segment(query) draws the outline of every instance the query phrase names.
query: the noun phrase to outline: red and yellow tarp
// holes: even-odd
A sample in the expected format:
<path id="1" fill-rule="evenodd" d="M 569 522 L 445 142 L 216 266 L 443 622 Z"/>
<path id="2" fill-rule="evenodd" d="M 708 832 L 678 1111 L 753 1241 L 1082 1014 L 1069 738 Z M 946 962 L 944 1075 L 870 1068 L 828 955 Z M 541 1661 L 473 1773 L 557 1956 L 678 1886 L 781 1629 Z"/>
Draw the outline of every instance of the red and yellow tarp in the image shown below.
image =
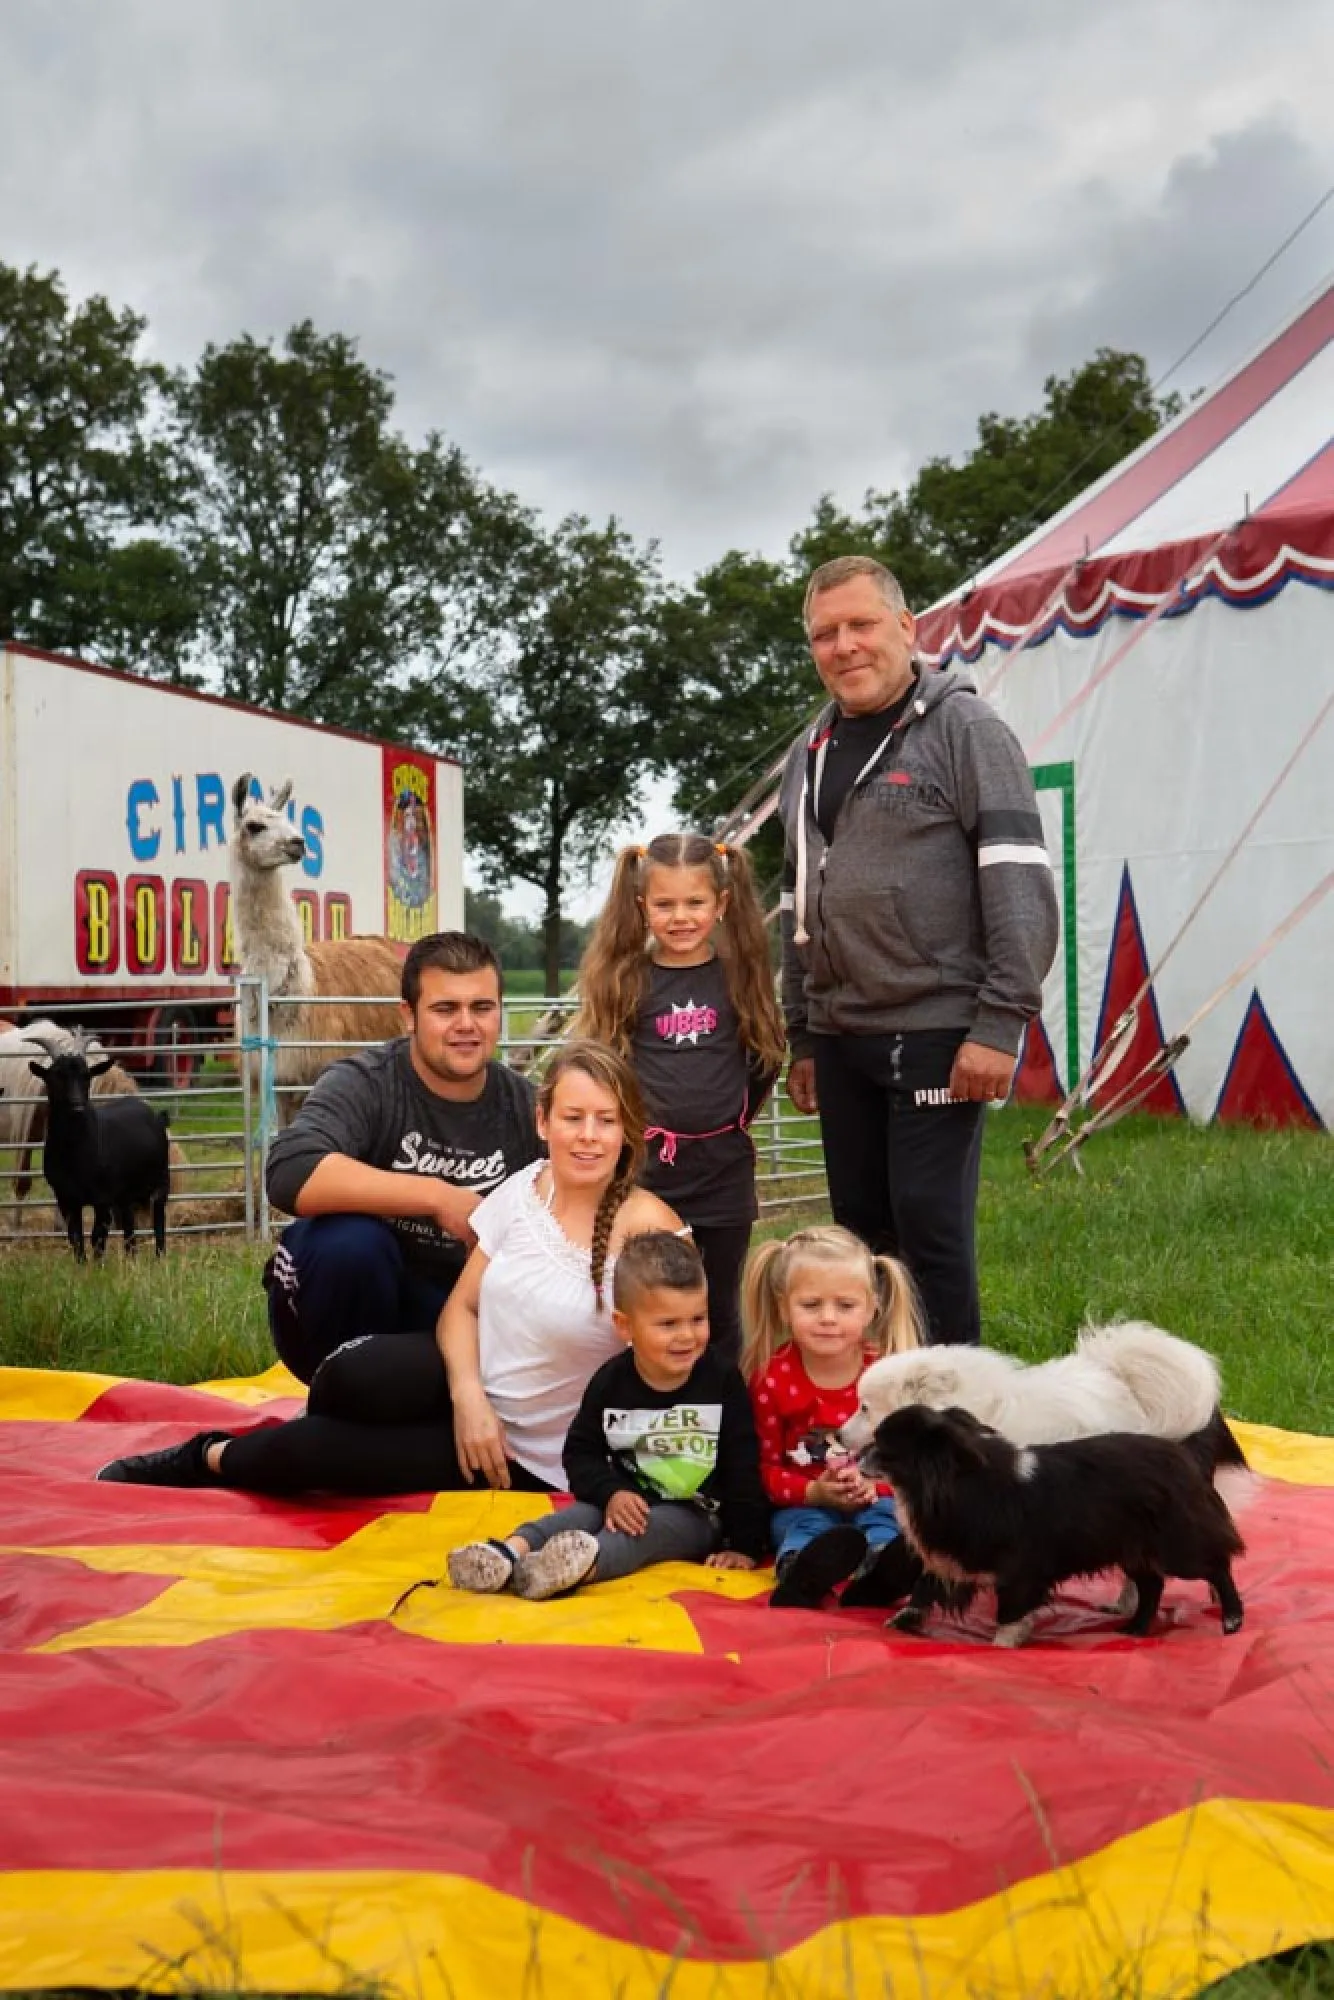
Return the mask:
<path id="1" fill-rule="evenodd" d="M 507 1496 L 287 1505 L 235 1495 L 94 1484 L 100 1463 L 208 1428 L 267 1422 L 298 1407 L 290 1377 L 178 1389 L 102 1377 L 0 1370 L 0 1988 L 219 1985 L 330 1993 L 372 1979 L 428 2000 L 506 2000 L 506 1996 L 804 1996 L 1190 1994 L 1235 1965 L 1334 1929 L 1334 1441 L 1247 1428 L 1245 1445 L 1266 1478 L 1246 1517 L 1245 1630 L 1225 1641 L 1200 1585 L 1169 1586 L 1162 1635 L 1134 1642 L 1108 1628 L 1106 1580 L 1063 1597 L 1024 1652 L 992 1651 L 979 1624 L 950 1641 L 890 1636 L 877 1612 L 774 1613 L 764 1601 L 771 1578 L 671 1566 L 544 1605 L 425 1589 L 391 1610 L 408 1583 L 441 1573 L 448 1546 L 517 1524 L 534 1502 Z"/>

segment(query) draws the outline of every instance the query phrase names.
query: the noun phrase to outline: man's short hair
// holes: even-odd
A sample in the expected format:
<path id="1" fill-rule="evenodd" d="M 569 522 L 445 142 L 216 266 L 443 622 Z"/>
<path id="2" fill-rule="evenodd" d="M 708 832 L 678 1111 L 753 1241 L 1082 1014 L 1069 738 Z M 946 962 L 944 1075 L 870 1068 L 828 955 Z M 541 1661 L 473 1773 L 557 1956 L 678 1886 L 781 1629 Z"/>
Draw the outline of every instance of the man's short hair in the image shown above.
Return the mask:
<path id="1" fill-rule="evenodd" d="M 455 975 L 478 972 L 490 968 L 495 973 L 499 990 L 503 993 L 503 973 L 497 953 L 487 941 L 471 933 L 453 931 L 430 934 L 413 944 L 403 962 L 401 988 L 403 1002 L 414 1012 L 420 995 L 423 971 L 430 967 Z"/>
<path id="2" fill-rule="evenodd" d="M 694 1242 L 664 1229 L 634 1234 L 622 1244 L 615 1263 L 613 1283 L 613 1304 L 621 1312 L 630 1312 L 645 1291 L 661 1288 L 691 1292 L 706 1287 L 707 1281 L 702 1260 Z"/>
<path id="3" fill-rule="evenodd" d="M 868 576 L 872 578 L 889 608 L 896 611 L 907 608 L 906 597 L 896 577 L 884 564 L 869 556 L 854 554 L 833 559 L 819 566 L 810 576 L 803 601 L 803 621 L 809 630 L 811 601 L 816 595 L 836 587 L 858 576 Z"/>

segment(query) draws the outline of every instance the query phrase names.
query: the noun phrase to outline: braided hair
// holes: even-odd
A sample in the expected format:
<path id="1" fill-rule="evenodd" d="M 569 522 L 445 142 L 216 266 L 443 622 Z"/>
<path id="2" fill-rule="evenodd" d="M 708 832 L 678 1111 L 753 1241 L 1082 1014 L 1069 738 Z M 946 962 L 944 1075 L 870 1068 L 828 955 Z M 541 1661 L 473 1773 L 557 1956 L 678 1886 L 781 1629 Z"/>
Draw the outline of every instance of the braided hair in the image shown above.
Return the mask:
<path id="1" fill-rule="evenodd" d="M 573 1040 L 558 1049 L 546 1068 L 537 1102 L 545 1122 L 549 1121 L 559 1080 L 570 1071 L 578 1072 L 608 1092 L 615 1100 L 622 1127 L 622 1145 L 612 1180 L 602 1195 L 594 1217 L 590 1255 L 590 1271 L 598 1310 L 603 1308 L 603 1280 L 611 1236 L 617 1214 L 634 1187 L 645 1158 L 644 1133 L 646 1118 L 638 1083 L 627 1063 L 611 1048 L 590 1040 Z"/>

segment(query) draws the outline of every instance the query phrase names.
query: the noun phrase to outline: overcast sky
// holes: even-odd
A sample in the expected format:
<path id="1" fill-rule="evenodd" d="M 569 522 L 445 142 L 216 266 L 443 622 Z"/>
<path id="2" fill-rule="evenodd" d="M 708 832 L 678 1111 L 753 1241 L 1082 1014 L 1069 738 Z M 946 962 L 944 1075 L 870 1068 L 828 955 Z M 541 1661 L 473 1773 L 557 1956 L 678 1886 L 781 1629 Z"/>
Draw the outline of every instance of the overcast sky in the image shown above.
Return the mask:
<path id="1" fill-rule="evenodd" d="M 148 315 L 155 350 L 174 363 L 239 332 L 276 336 L 299 317 L 358 336 L 366 358 L 395 376 L 404 430 L 441 429 L 493 478 L 550 512 L 616 513 L 682 576 L 734 545 L 778 552 L 826 489 L 846 500 L 905 480 L 925 455 L 966 449 L 981 409 L 1031 410 L 1045 374 L 1077 365 L 1101 343 L 1138 348 L 1162 371 L 1334 181 L 1334 9 L 1327 0 L 1123 0 L 1114 8 L 1036 0 L 500 0 L 0 0 L 0 259 L 60 269 L 75 295 L 97 290 Z M 1334 265 L 1334 202 L 1177 382 L 1200 387 L 1293 310 Z"/>
<path id="2" fill-rule="evenodd" d="M 76 294 L 97 289 L 148 314 L 155 346 L 173 362 L 242 330 L 271 336 L 301 316 L 359 336 L 365 356 L 395 375 L 404 429 L 440 428 L 493 477 L 550 511 L 616 512 L 683 574 L 732 545 L 779 550 L 824 489 L 847 498 L 906 479 L 925 454 L 966 448 L 979 410 L 1033 408 L 1045 373 L 1074 366 L 1102 342 L 1132 346 L 1166 367 L 1334 180 L 1334 10 L 1326 0 L 1124 0 L 1114 9 L 1035 0 L 895 5 L 888 0 L 548 0 L 5 0 L 0 7 L 0 258 L 60 269 Z M 1292 309 L 1334 263 L 1334 203 L 1184 375 L 1195 387 Z"/>

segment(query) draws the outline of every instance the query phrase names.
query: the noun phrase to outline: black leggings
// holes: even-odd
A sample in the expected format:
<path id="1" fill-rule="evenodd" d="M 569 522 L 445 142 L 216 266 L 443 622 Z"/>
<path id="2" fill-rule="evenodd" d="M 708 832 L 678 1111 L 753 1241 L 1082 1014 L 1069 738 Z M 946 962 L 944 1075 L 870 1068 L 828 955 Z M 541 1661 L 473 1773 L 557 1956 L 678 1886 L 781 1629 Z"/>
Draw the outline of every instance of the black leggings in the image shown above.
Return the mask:
<path id="1" fill-rule="evenodd" d="M 740 1299 L 742 1275 L 749 1247 L 753 1225 L 748 1221 L 740 1224 L 693 1225 L 692 1235 L 705 1269 L 709 1295 L 710 1350 L 728 1363 L 739 1367 L 742 1348 Z"/>
<path id="2" fill-rule="evenodd" d="M 452 1408 L 443 1361 L 432 1333 L 373 1335 L 347 1343 L 323 1360 L 313 1376 L 305 1416 L 231 1439 L 223 1450 L 218 1478 L 227 1487 L 273 1495 L 321 1491 L 352 1495 L 378 1495 L 487 1488 L 483 1477 L 463 1475 L 455 1452 Z M 548 1493 L 549 1485 L 512 1459 L 508 1465 L 513 1489 Z"/>

